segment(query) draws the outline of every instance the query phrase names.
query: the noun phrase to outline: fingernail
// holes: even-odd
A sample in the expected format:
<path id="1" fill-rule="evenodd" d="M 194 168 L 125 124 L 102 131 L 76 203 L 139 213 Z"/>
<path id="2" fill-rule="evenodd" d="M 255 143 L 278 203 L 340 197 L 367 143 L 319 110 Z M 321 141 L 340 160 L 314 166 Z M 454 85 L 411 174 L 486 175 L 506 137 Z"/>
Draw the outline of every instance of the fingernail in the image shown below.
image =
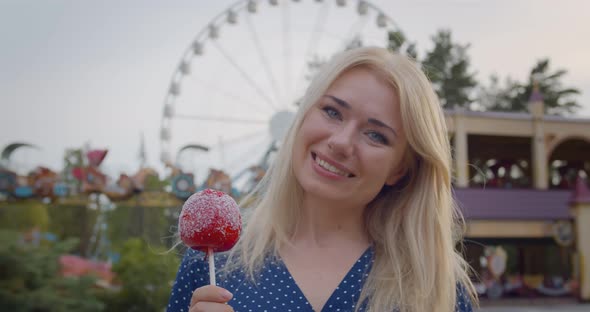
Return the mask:
<path id="1" fill-rule="evenodd" d="M 225 290 L 222 292 L 222 296 L 224 299 L 229 301 L 233 296 L 234 295 L 230 292 L 226 290 Z"/>

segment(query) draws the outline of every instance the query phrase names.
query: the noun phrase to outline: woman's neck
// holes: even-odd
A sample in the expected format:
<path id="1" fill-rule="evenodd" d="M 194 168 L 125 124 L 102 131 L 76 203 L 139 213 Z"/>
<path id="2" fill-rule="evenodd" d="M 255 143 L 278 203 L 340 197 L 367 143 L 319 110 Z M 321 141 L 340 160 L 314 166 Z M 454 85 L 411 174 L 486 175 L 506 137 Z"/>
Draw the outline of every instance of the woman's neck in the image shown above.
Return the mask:
<path id="1" fill-rule="evenodd" d="M 356 244 L 369 245 L 369 240 L 365 228 L 363 217 L 363 213 L 364 207 L 346 205 L 346 203 L 336 203 L 309 196 L 305 196 L 302 203 L 300 218 L 297 224 L 296 230 L 292 238 L 292 242 L 296 244 L 302 244 L 309 247 L 337 247 L 342 244 Z"/>

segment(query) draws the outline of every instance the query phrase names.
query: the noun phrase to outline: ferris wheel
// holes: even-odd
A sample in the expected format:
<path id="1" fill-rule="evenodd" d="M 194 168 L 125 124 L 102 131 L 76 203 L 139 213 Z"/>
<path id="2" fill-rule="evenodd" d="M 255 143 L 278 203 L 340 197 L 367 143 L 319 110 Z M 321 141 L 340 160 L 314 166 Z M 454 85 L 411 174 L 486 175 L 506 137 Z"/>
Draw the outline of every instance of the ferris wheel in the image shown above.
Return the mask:
<path id="1" fill-rule="evenodd" d="M 243 173 L 253 166 L 266 168 L 289 125 L 307 85 L 319 67 L 333 55 L 351 47 L 366 45 L 387 47 L 389 33 L 402 32 L 387 14 L 368 1 L 324 0 L 241 0 L 230 6 L 208 22 L 190 43 L 182 55 L 174 72 L 165 97 L 161 122 L 161 159 L 164 163 L 175 164 L 195 174 L 198 184 L 204 179 L 208 168 L 216 168 L 228 173 L 239 186 L 248 182 Z"/>

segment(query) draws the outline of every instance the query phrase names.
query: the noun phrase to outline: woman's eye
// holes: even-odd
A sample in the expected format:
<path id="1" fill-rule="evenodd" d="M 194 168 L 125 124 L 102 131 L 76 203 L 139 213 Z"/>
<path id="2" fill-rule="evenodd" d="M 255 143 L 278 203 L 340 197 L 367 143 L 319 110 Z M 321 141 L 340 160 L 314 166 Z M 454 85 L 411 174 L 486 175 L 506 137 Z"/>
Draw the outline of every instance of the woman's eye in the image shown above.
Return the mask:
<path id="1" fill-rule="evenodd" d="M 369 139 L 377 143 L 382 144 L 388 144 L 388 142 L 387 138 L 383 135 L 377 132 L 373 131 L 369 131 L 368 133 L 367 131 L 367 137 L 368 135 Z"/>
<path id="2" fill-rule="evenodd" d="M 330 106 L 325 106 L 325 107 L 321 109 L 325 112 L 328 117 L 332 119 L 336 119 L 341 120 L 341 115 L 339 111 L 334 108 Z"/>

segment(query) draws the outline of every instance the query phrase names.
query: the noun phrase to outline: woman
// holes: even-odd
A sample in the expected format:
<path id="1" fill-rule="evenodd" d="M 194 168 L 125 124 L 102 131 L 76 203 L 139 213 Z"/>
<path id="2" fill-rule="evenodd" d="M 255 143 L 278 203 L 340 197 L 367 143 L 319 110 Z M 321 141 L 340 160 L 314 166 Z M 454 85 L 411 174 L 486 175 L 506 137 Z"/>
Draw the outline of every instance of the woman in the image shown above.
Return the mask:
<path id="1" fill-rule="evenodd" d="M 351 50 L 338 55 L 320 71 L 311 84 L 287 136 L 272 167 L 253 193 L 242 237 L 229 255 L 219 255 L 217 262 L 225 264 L 219 277 L 220 287 L 206 285 L 208 270 L 202 255 L 190 250 L 183 260 L 171 296 L 169 311 L 246 311 L 471 311 L 474 290 L 466 272 L 468 267 L 455 250 L 459 221 L 451 191 L 451 154 L 443 113 L 430 83 L 417 65 L 405 57 L 383 49 L 370 47 Z"/>

